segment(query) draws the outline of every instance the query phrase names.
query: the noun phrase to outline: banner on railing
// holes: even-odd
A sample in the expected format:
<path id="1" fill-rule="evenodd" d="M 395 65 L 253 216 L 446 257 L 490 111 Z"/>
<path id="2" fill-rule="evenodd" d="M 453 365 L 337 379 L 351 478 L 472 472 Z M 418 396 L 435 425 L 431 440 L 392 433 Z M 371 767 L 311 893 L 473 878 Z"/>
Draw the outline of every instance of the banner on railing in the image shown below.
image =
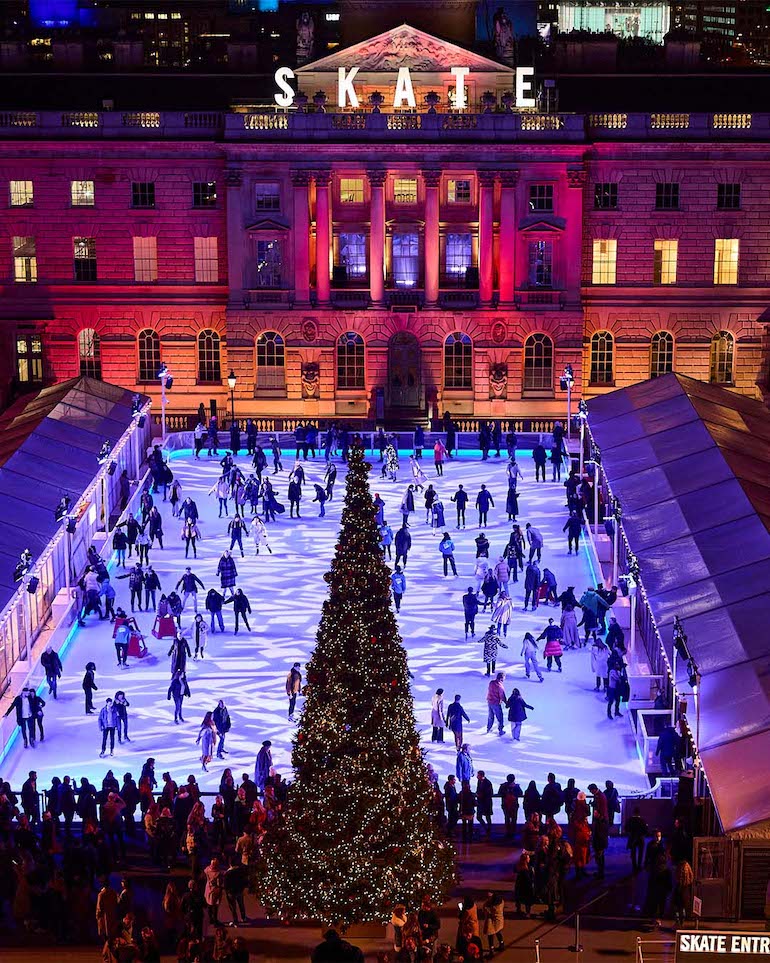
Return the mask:
<path id="1" fill-rule="evenodd" d="M 675 963 L 715 963 L 732 959 L 739 959 L 744 963 L 761 960 L 767 962 L 770 958 L 770 935 L 759 933 L 720 931 L 679 931 L 676 936 L 675 951 Z"/>

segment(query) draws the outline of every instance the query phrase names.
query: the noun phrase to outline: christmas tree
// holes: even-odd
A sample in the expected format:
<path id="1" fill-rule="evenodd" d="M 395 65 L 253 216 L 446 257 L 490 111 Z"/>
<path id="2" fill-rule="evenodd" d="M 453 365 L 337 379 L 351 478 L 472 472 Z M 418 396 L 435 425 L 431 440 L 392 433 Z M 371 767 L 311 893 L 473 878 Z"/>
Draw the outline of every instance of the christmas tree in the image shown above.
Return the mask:
<path id="1" fill-rule="evenodd" d="M 330 572 L 324 576 L 329 586 L 317 633 L 316 647 L 307 667 L 306 698 L 293 748 L 294 777 L 282 818 L 270 827 L 263 842 L 258 891 L 268 914 L 286 919 L 308 919 L 345 926 L 358 921 L 389 921 L 393 905 L 402 902 L 416 910 L 423 894 L 442 902 L 455 880 L 455 855 L 434 821 L 433 795 L 416 730 L 406 657 L 390 602 L 390 572 L 384 562 L 363 449 L 358 443 L 350 451 L 340 535 Z"/>

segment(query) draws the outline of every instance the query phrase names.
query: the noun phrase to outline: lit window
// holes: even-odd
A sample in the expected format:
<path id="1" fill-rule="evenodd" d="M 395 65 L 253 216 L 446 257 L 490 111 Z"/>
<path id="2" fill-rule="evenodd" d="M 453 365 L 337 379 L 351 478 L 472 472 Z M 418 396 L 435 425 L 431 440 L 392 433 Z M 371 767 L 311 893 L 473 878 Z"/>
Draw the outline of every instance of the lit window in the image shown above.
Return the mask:
<path id="1" fill-rule="evenodd" d="M 338 241 L 339 252 L 338 263 L 345 268 L 347 278 L 361 278 L 366 276 L 367 270 L 366 243 L 366 235 L 359 233 L 340 233 Z"/>
<path id="2" fill-rule="evenodd" d="M 145 329 L 140 331 L 137 339 L 138 355 L 138 381 L 144 383 L 155 383 L 161 366 L 160 345 L 160 339 L 158 333 L 152 329 Z"/>
<path id="3" fill-rule="evenodd" d="M 218 262 L 218 242 L 216 237 L 194 237 L 195 279 L 197 283 L 218 283 L 219 279 Z"/>
<path id="4" fill-rule="evenodd" d="M 721 183 L 717 185 L 717 208 L 721 210 L 738 210 L 741 206 L 741 183 Z"/>
<path id="5" fill-rule="evenodd" d="M 714 272 L 714 285 L 738 284 L 739 253 L 739 239 L 735 238 L 715 239 Z"/>
<path id="6" fill-rule="evenodd" d="M 465 204 L 471 202 L 471 181 L 468 179 L 449 179 L 447 185 L 447 199 L 449 204 Z"/>
<path id="7" fill-rule="evenodd" d="M 468 390 L 472 389 L 473 348 L 471 338 L 463 332 L 455 331 L 446 338 L 444 346 L 444 387 L 448 390 Z"/>
<path id="8" fill-rule="evenodd" d="M 469 268 L 473 267 L 472 256 L 472 235 L 468 233 L 452 233 L 446 235 L 445 258 L 445 273 L 451 282 L 460 284 L 466 281 Z"/>
<path id="9" fill-rule="evenodd" d="M 206 329 L 198 333 L 198 383 L 217 383 L 221 381 L 221 349 L 220 336 L 215 330 Z"/>
<path id="10" fill-rule="evenodd" d="M 157 249 L 157 238 L 153 237 L 133 237 L 134 272 L 136 282 L 149 283 L 156 282 L 158 278 Z"/>
<path id="11" fill-rule="evenodd" d="M 553 281 L 553 272 L 552 268 L 553 256 L 553 242 L 545 240 L 529 242 L 529 269 L 528 278 L 530 287 L 540 287 L 551 288 Z"/>
<path id="12" fill-rule="evenodd" d="M 339 337 L 337 344 L 337 389 L 365 389 L 365 351 L 363 339 L 360 335 L 354 332 L 347 332 Z"/>
<path id="13" fill-rule="evenodd" d="M 24 236 L 13 236 L 12 245 L 14 261 L 14 280 L 18 283 L 35 283 L 38 279 L 36 249 L 36 242 L 34 237 Z"/>
<path id="14" fill-rule="evenodd" d="M 553 387 L 553 342 L 551 338 L 544 334 L 539 333 L 531 335 L 526 339 L 524 347 L 524 368 L 523 391 L 550 391 Z"/>
<path id="15" fill-rule="evenodd" d="M 680 201 L 680 187 L 679 183 L 674 182 L 656 183 L 656 195 L 655 206 L 657 210 L 678 210 Z"/>
<path id="16" fill-rule="evenodd" d="M 89 283 L 97 281 L 96 238 L 76 237 L 73 240 L 74 270 L 74 281 L 81 283 Z"/>
<path id="17" fill-rule="evenodd" d="M 73 180 L 71 183 L 71 203 L 73 207 L 85 207 L 94 206 L 95 202 L 94 180 Z"/>
<path id="18" fill-rule="evenodd" d="M 404 204 L 417 204 L 418 196 L 417 180 L 410 178 L 394 178 L 394 199 L 395 203 Z"/>
<path id="19" fill-rule="evenodd" d="M 549 184 L 532 184 L 529 188 L 529 209 L 533 212 L 551 212 L 554 208 L 554 192 L 553 185 Z"/>
<path id="20" fill-rule="evenodd" d="M 283 390 L 285 386 L 285 347 L 283 338 L 277 332 L 268 331 L 259 335 L 256 342 L 256 353 L 257 369 L 256 388 L 264 390 Z"/>
<path id="21" fill-rule="evenodd" d="M 734 337 L 730 332 L 722 330 L 716 333 L 712 338 L 710 352 L 710 382 L 717 384 L 734 384 Z"/>
<path id="22" fill-rule="evenodd" d="M 281 247 L 278 239 L 266 239 L 257 241 L 256 283 L 258 288 L 280 288 L 282 283 L 282 266 Z"/>
<path id="23" fill-rule="evenodd" d="M 152 182 L 132 182 L 132 207 L 136 209 L 153 209 L 155 206 L 155 184 Z"/>
<path id="24" fill-rule="evenodd" d="M 673 371 L 674 338 L 669 331 L 659 331 L 652 335 L 651 347 L 650 377 L 655 379 Z"/>
<path id="25" fill-rule="evenodd" d="M 419 239 L 417 233 L 394 233 L 392 242 L 393 281 L 396 287 L 403 287 L 408 288 L 416 286 L 419 278 Z"/>
<path id="26" fill-rule="evenodd" d="M 170 16 L 172 20 L 178 20 L 182 19 L 182 16 L 180 12 L 171 12 Z"/>
<path id="27" fill-rule="evenodd" d="M 217 187 L 215 182 L 193 182 L 193 208 L 215 208 L 217 204 Z"/>
<path id="28" fill-rule="evenodd" d="M 677 273 L 678 240 L 667 240 L 659 239 L 654 241 L 653 283 L 657 285 L 668 285 L 676 283 Z"/>
<path id="29" fill-rule="evenodd" d="M 616 273 L 617 243 L 616 239 L 593 239 L 593 246 L 592 283 L 612 285 L 616 283 Z"/>
<path id="30" fill-rule="evenodd" d="M 43 344 L 42 337 L 37 334 L 18 334 L 16 338 L 16 371 L 18 382 L 22 384 L 39 383 L 43 381 Z"/>
<path id="31" fill-rule="evenodd" d="M 612 384 L 614 379 L 614 338 L 609 332 L 597 332 L 592 336 L 590 344 L 590 384 L 595 385 Z"/>
<path id="32" fill-rule="evenodd" d="M 81 377 L 89 377 L 101 380 L 102 376 L 101 358 L 100 337 L 92 327 L 79 331 L 78 338 L 79 368 Z"/>
<path id="33" fill-rule="evenodd" d="M 10 183 L 10 207 L 32 207 L 34 203 L 33 181 L 29 180 L 12 180 Z"/>
<path id="34" fill-rule="evenodd" d="M 364 183 L 362 178 L 340 178 L 340 203 L 362 203 L 364 200 Z"/>
<path id="35" fill-rule="evenodd" d="M 260 182 L 255 185 L 255 206 L 257 211 L 280 211 L 280 185 L 276 182 Z"/>
<path id="36" fill-rule="evenodd" d="M 616 210 L 618 207 L 618 183 L 604 182 L 594 184 L 594 208 L 598 210 Z"/>

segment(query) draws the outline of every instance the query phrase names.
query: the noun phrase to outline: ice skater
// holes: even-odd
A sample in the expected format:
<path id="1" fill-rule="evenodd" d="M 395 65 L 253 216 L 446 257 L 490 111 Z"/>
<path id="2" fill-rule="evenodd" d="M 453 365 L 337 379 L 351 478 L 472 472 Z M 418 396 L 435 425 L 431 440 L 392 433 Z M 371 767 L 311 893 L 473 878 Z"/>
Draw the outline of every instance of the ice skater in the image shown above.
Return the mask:
<path id="1" fill-rule="evenodd" d="M 489 676 L 495 672 L 499 648 L 509 648 L 499 636 L 497 627 L 494 620 L 489 628 L 479 640 L 483 647 L 483 659 L 486 665 L 486 675 Z"/>
<path id="2" fill-rule="evenodd" d="M 544 679 L 538 660 L 538 656 L 539 652 L 536 640 L 532 634 L 528 632 L 524 635 L 522 649 L 520 654 L 524 659 L 525 674 L 528 679 L 533 669 L 541 683 L 545 680 Z"/>
<path id="3" fill-rule="evenodd" d="M 185 671 L 179 670 L 174 673 L 167 694 L 167 700 L 171 701 L 173 699 L 175 709 L 174 716 L 174 724 L 185 723 L 182 713 L 183 709 L 183 698 L 190 698 L 190 692 Z"/>
<path id="4" fill-rule="evenodd" d="M 462 484 L 459 484 L 457 490 L 453 496 L 451 496 L 451 501 L 455 503 L 456 507 L 457 523 L 457 529 L 465 528 L 466 524 L 466 508 L 468 500 L 468 495 Z"/>
<path id="5" fill-rule="evenodd" d="M 233 596 L 223 602 L 226 604 L 233 604 L 235 619 L 235 624 L 234 633 L 238 635 L 239 629 L 239 622 L 241 618 L 246 626 L 247 631 L 251 631 L 247 616 L 252 610 L 248 599 L 241 588 L 237 588 Z"/>
<path id="6" fill-rule="evenodd" d="M 192 598 L 194 612 L 197 614 L 198 610 L 197 589 L 199 587 L 205 590 L 205 586 L 198 576 L 193 573 L 190 567 L 186 567 L 185 572 L 176 584 L 175 589 L 182 589 L 182 612 L 185 609 L 188 599 Z"/>
<path id="7" fill-rule="evenodd" d="M 231 597 L 233 595 L 238 573 L 235 562 L 231 555 L 229 550 L 225 550 L 219 560 L 217 568 L 217 574 L 220 578 L 221 587 L 223 596 L 226 597 L 228 588 Z"/>
<path id="8" fill-rule="evenodd" d="M 427 478 L 416 458 L 415 455 L 410 455 L 409 458 L 412 477 L 414 486 L 416 490 L 421 491 L 427 482 Z"/>
<path id="9" fill-rule="evenodd" d="M 297 698 L 301 691 L 302 685 L 301 662 L 294 662 L 286 678 L 286 693 L 289 700 L 288 709 L 288 720 L 293 721 Z"/>
<path id="10" fill-rule="evenodd" d="M 261 545 L 267 549 L 268 553 L 272 554 L 272 550 L 269 544 L 267 529 L 261 518 L 256 514 L 252 520 L 250 528 L 250 533 L 255 545 L 255 554 L 259 555 Z"/>
<path id="11" fill-rule="evenodd" d="M 246 531 L 246 523 L 240 514 L 236 513 L 234 517 L 228 526 L 228 534 L 231 536 L 230 547 L 231 552 L 237 543 L 242 559 L 244 556 L 243 541 L 243 536 Z"/>

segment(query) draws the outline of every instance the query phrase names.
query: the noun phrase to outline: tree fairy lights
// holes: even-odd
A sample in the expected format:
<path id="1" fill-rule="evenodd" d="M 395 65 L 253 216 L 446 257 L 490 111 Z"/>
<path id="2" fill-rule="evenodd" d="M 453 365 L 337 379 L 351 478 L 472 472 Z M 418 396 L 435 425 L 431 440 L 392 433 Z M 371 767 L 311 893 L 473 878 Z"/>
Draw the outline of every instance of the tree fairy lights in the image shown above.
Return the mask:
<path id="1" fill-rule="evenodd" d="M 390 572 L 383 559 L 363 448 L 358 443 L 351 448 L 339 539 L 330 571 L 324 576 L 329 586 L 317 633 L 316 647 L 307 667 L 306 699 L 292 750 L 294 777 L 282 817 L 270 826 L 264 838 L 257 877 L 260 897 L 270 915 L 292 920 L 305 919 L 346 927 L 355 922 L 387 921 L 396 902 L 416 909 L 423 894 L 442 901 L 455 881 L 455 854 L 434 823 L 433 795 L 415 724 L 406 655 L 390 603 Z"/>

